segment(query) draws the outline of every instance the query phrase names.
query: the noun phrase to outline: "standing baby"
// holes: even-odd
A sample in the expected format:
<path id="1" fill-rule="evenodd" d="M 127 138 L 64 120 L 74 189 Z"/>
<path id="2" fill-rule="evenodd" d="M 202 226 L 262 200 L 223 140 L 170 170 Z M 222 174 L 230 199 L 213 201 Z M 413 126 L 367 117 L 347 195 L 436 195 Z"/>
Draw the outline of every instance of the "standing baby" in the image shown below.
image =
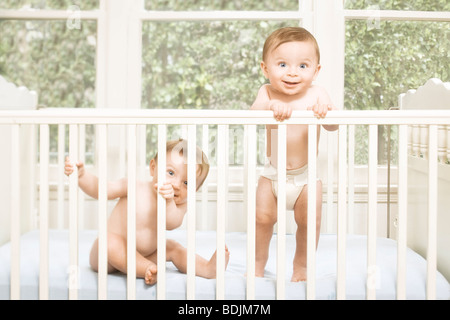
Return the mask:
<path id="1" fill-rule="evenodd" d="M 336 110 L 331 101 L 325 89 L 313 83 L 321 68 L 319 47 L 313 35 L 305 29 L 300 27 L 286 27 L 274 31 L 265 41 L 261 66 L 262 72 L 269 82 L 261 87 L 251 108 L 253 110 L 271 110 L 275 119 L 281 121 L 290 118 L 293 110 L 312 110 L 317 118 L 325 117 L 329 110 Z M 287 125 L 286 158 L 287 179 L 286 188 L 286 204 L 288 210 L 294 210 L 294 215 L 297 226 L 296 237 L 296 248 L 293 264 L 293 273 L 291 282 L 306 281 L 307 215 L 307 191 L 308 131 L 307 125 Z M 266 148 L 268 161 L 259 180 L 256 195 L 256 276 L 263 277 L 265 266 L 268 260 L 269 246 L 277 216 L 277 125 L 266 125 L 267 144 Z M 317 196 L 316 247 L 319 239 L 321 219 L 322 195 L 322 185 L 320 179 L 317 183 Z M 325 130 L 334 131 L 339 127 L 332 125 L 324 126 Z M 320 126 L 318 126 L 317 140 L 319 140 Z"/>

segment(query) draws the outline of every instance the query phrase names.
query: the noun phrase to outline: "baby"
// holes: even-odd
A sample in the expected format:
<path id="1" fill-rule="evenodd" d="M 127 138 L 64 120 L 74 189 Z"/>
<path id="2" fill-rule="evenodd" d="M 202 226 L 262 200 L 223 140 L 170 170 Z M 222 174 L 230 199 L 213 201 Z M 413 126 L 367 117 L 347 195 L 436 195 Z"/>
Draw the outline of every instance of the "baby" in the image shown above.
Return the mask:
<path id="1" fill-rule="evenodd" d="M 323 88 L 313 83 L 321 69 L 319 48 L 313 35 L 303 28 L 297 27 L 288 27 L 274 31 L 266 40 L 263 50 L 263 60 L 260 65 L 263 73 L 270 83 L 261 87 L 251 108 L 253 110 L 272 110 L 274 117 L 278 122 L 290 118 L 293 110 L 312 110 L 316 117 L 320 118 L 325 116 L 329 110 L 335 110 L 327 93 Z M 291 281 L 306 281 L 307 175 L 308 147 L 308 125 L 287 125 L 286 158 L 287 179 L 286 190 L 286 204 L 288 210 L 294 210 L 295 221 L 298 227 L 296 234 L 296 249 L 293 264 L 293 273 Z M 268 250 L 277 216 L 277 125 L 266 125 L 267 141 L 267 152 L 268 162 L 259 180 L 256 195 L 256 276 L 263 277 L 268 257 Z M 317 233 L 316 246 L 318 241 L 321 221 L 322 191 L 322 183 L 318 180 L 316 206 L 317 219 L 316 223 Z M 323 126 L 328 130 L 336 130 L 337 126 Z M 317 127 L 317 139 L 319 139 L 320 127 Z"/>
<path id="2" fill-rule="evenodd" d="M 146 283 L 150 285 L 157 282 L 157 202 L 158 193 L 157 166 L 157 155 L 150 161 L 150 171 L 153 181 L 137 181 L 136 188 L 136 277 L 144 278 Z M 168 141 L 166 149 L 167 155 L 165 182 L 159 187 L 159 194 L 166 199 L 166 229 L 171 230 L 180 226 L 187 209 L 187 140 L 181 140 Z M 118 271 L 127 273 L 127 178 L 116 181 L 108 182 L 107 189 L 108 199 L 119 199 L 108 220 L 107 230 L 108 262 L 108 273 Z M 187 265 L 187 250 L 180 244 L 173 240 L 167 239 L 166 244 L 166 255 L 167 261 L 171 261 L 181 272 L 186 273 Z M 78 169 L 78 180 L 79 186 L 88 196 L 98 199 L 98 178 L 85 170 L 83 163 L 79 162 L 76 165 Z M 216 253 L 208 260 L 196 255 L 196 275 L 206 278 L 216 278 Z M 196 189 L 200 188 L 206 178 L 209 171 L 209 164 L 206 156 L 197 146 L 196 155 L 197 170 Z M 93 244 L 90 255 L 90 264 L 93 270 L 98 271 L 98 238 Z M 65 175 L 73 174 L 74 168 L 69 158 L 65 160 Z M 229 259 L 229 251 L 225 249 L 225 269 Z"/>

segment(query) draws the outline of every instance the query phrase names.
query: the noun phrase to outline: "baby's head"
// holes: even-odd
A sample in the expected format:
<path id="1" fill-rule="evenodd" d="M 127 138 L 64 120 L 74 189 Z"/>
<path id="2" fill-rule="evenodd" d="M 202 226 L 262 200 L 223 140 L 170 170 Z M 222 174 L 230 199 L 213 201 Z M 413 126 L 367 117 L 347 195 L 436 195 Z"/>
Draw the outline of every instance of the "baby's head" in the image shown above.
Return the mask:
<path id="1" fill-rule="evenodd" d="M 181 139 L 175 140 L 167 141 L 166 146 L 167 161 L 182 161 L 187 167 L 188 151 L 188 144 L 187 140 L 179 138 Z M 209 172 L 209 168 L 210 166 L 207 157 L 201 149 L 197 145 L 196 150 L 196 162 L 197 168 L 196 191 L 200 188 L 204 182 Z M 156 164 L 158 155 L 156 154 L 153 160 Z"/>
<path id="2" fill-rule="evenodd" d="M 317 64 L 320 64 L 320 53 L 318 45 L 316 40 L 314 36 L 310 32 L 305 29 L 301 27 L 287 27 L 276 30 L 266 39 L 263 49 L 263 53 L 262 57 L 263 61 L 266 61 L 269 54 L 281 45 L 281 44 L 289 42 L 310 42 L 314 46 L 317 60 Z"/>

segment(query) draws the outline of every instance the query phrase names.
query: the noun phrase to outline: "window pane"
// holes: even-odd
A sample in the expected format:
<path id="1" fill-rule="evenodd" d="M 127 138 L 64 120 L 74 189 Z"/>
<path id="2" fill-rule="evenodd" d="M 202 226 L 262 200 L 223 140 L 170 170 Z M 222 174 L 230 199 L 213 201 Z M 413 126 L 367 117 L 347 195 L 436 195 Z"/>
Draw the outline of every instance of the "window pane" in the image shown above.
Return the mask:
<path id="1" fill-rule="evenodd" d="M 426 22 L 380 21 L 379 26 L 376 28 L 365 21 L 356 21 L 352 20 L 346 22 L 345 67 L 345 107 L 350 110 L 369 109 L 376 109 L 385 110 L 398 105 L 398 95 L 403 92 L 421 86 L 430 78 L 440 78 L 443 82 L 450 81 L 450 72 L 448 67 L 450 63 L 450 43 L 449 22 Z M 385 160 L 387 147 L 380 146 L 380 154 Z M 379 137 L 380 141 L 386 141 L 387 129 Z M 359 140 L 356 146 L 362 146 L 366 144 L 367 140 Z M 364 163 L 368 160 L 364 156 L 359 159 L 359 163 Z M 366 134 L 361 134 L 362 139 L 367 139 Z M 361 153 L 357 151 L 357 155 Z"/>
<path id="2" fill-rule="evenodd" d="M 19 85 L 23 85 L 38 92 L 39 104 L 48 107 L 95 107 L 95 87 L 96 69 L 95 65 L 96 47 L 96 21 L 81 21 L 80 29 L 68 27 L 65 21 L 30 21 L 0 20 L 0 73 L 11 82 Z"/>
<path id="3" fill-rule="evenodd" d="M 265 81 L 260 68 L 262 49 L 266 37 L 276 28 L 287 25 L 287 23 L 275 22 L 185 22 L 164 23 L 145 22 L 143 26 L 143 81 L 142 104 L 143 108 L 248 109 L 255 98 L 258 89 Z"/>
<path id="4" fill-rule="evenodd" d="M 76 7 L 82 10 L 90 10 L 99 8 L 99 0 L 2 0 L 0 3 L 0 8 L 9 9 L 34 8 L 32 9 L 49 9 L 66 10 L 70 8 L 72 11 Z"/>
<path id="5" fill-rule="evenodd" d="M 405 10 L 428 11 L 450 11 L 450 2 L 447 0 L 435 0 L 431 1 L 427 0 L 414 1 L 408 0 L 382 0 L 378 1 L 370 0 L 346 0 L 344 5 L 346 9 L 369 9 L 392 10 Z"/>
<path id="6" fill-rule="evenodd" d="M 240 1 L 218 0 L 146 0 L 145 6 L 147 10 L 181 10 L 179 11 L 188 10 L 252 10 L 273 11 L 294 10 L 298 10 L 299 0 L 269 0 L 247 1 L 242 0 Z"/>

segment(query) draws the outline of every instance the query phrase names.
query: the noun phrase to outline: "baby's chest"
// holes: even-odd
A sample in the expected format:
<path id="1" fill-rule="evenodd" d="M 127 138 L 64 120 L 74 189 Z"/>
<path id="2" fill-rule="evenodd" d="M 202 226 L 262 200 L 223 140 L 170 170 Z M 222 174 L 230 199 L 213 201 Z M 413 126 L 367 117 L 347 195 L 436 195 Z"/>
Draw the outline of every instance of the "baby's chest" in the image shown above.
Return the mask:
<path id="1" fill-rule="evenodd" d="M 288 105 L 293 109 L 291 110 L 302 110 L 300 111 L 306 110 L 311 107 L 315 105 L 317 103 L 317 99 L 313 99 L 315 98 L 312 96 L 310 97 L 305 97 L 301 99 L 296 99 L 289 102 L 288 101 Z"/>

